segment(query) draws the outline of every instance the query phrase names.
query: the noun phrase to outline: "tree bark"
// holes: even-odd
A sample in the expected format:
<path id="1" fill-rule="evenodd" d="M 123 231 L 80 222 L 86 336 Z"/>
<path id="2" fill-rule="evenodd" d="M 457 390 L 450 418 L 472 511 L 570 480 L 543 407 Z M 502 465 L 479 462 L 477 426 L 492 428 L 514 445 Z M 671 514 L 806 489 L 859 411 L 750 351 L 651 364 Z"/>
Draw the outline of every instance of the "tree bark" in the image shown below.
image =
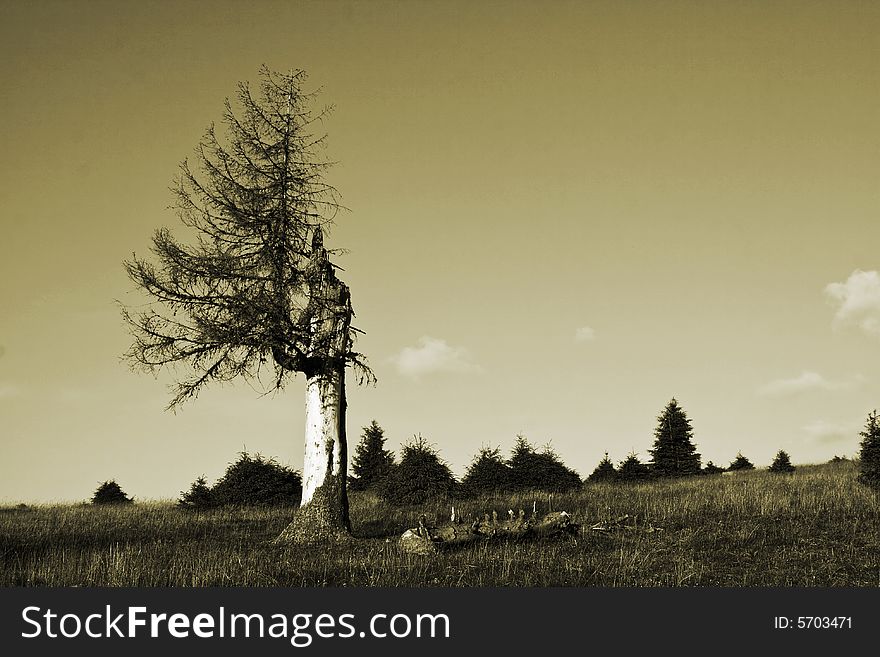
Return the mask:
<path id="1" fill-rule="evenodd" d="M 311 291 L 311 297 L 315 302 L 311 319 L 312 347 L 307 359 L 306 376 L 306 411 L 302 501 L 296 517 L 279 536 L 275 542 L 307 543 L 351 536 L 347 491 L 347 461 L 345 380 L 346 360 L 350 345 L 350 322 L 353 315 L 348 287 L 338 279 L 322 245 L 319 230 L 313 243 L 314 250 Z"/>

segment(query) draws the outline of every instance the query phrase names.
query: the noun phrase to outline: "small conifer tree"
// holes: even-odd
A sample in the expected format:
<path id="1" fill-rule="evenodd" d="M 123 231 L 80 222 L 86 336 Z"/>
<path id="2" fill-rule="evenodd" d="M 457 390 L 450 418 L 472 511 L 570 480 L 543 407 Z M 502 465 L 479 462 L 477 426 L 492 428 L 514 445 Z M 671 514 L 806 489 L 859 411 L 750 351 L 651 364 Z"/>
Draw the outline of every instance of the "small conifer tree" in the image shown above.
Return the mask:
<path id="1" fill-rule="evenodd" d="M 728 468 L 729 471 L 739 471 L 754 470 L 755 467 L 751 461 L 739 452 Z"/>
<path id="2" fill-rule="evenodd" d="M 716 465 L 710 460 L 703 468 L 702 473 L 708 475 L 719 474 L 725 471 L 724 469 Z"/>
<path id="3" fill-rule="evenodd" d="M 859 481 L 870 486 L 880 488 L 880 418 L 876 409 L 867 416 L 865 428 L 860 434 L 862 438 L 859 458 L 860 468 Z"/>
<path id="4" fill-rule="evenodd" d="M 501 455 L 499 448 L 483 447 L 474 458 L 467 470 L 462 480 L 462 490 L 467 495 L 475 496 L 481 494 L 502 492 L 510 489 L 512 472 L 510 467 L 505 462 Z"/>
<path id="5" fill-rule="evenodd" d="M 101 484 L 96 490 L 91 500 L 93 504 L 103 505 L 106 504 L 125 504 L 132 503 L 133 499 L 127 496 L 118 483 L 114 480 L 109 480 Z"/>
<path id="6" fill-rule="evenodd" d="M 383 498 L 391 504 L 402 506 L 407 505 L 420 505 L 430 501 L 440 501 L 449 499 L 454 493 L 457 483 L 447 463 L 443 461 L 434 447 L 419 435 L 402 447 L 400 462 L 394 467 L 389 476 L 382 481 L 378 489 Z"/>
<path id="7" fill-rule="evenodd" d="M 635 453 L 631 452 L 628 456 L 619 466 L 617 472 L 617 481 L 631 482 L 642 480 L 649 478 L 651 474 L 650 468 L 645 464 L 640 461 Z"/>
<path id="8" fill-rule="evenodd" d="M 700 457 L 692 441 L 693 432 L 689 418 L 674 397 L 658 418 L 658 423 L 654 433 L 655 437 L 654 447 L 649 451 L 652 458 L 650 467 L 653 474 L 657 476 L 679 476 L 700 474 Z"/>
<path id="9" fill-rule="evenodd" d="M 349 480 L 349 486 L 351 490 L 367 490 L 375 487 L 390 474 L 395 464 L 394 456 L 392 452 L 384 448 L 385 444 L 384 430 L 374 419 L 369 426 L 364 427 L 361 439 L 356 448 L 352 464 L 352 471 L 353 475 Z"/>
<path id="10" fill-rule="evenodd" d="M 560 492 L 579 487 L 582 482 L 579 474 L 565 465 L 548 444 L 539 452 L 534 449 L 524 436 L 519 435 L 508 463 L 511 470 L 511 489 L 516 490 L 536 489 L 551 492 Z"/>
<path id="11" fill-rule="evenodd" d="M 204 476 L 198 478 L 191 486 L 189 491 L 182 493 L 178 503 L 180 507 L 188 509 L 203 509 L 222 506 L 298 506 L 302 492 L 302 485 L 300 473 L 280 464 L 272 458 L 266 458 L 258 454 L 252 456 L 246 452 L 241 452 L 238 459 L 229 465 L 223 475 L 212 488 L 208 486 Z"/>
<path id="12" fill-rule="evenodd" d="M 605 452 L 604 457 L 599 463 L 591 474 L 588 476 L 587 481 L 592 482 L 597 482 L 604 481 L 606 482 L 615 480 L 618 474 L 613 463 L 609 458 L 608 452 Z"/>
<path id="13" fill-rule="evenodd" d="M 779 473 L 790 473 L 795 471 L 795 467 L 791 464 L 789 455 L 783 450 L 779 450 L 775 457 L 774 461 L 768 469 L 770 472 Z"/>
<path id="14" fill-rule="evenodd" d="M 207 509 L 217 506 L 216 501 L 211 488 L 208 484 L 204 476 L 200 476 L 193 483 L 188 491 L 182 492 L 178 504 L 181 508 L 192 509 Z"/>

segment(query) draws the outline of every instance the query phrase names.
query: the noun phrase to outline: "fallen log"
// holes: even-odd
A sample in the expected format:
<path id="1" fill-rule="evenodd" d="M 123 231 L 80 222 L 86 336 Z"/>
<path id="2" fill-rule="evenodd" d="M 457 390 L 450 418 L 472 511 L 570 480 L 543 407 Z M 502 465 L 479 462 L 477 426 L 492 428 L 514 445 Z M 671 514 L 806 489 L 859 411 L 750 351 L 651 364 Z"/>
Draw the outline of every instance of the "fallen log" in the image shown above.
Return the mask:
<path id="1" fill-rule="evenodd" d="M 461 517 L 456 518 L 454 510 L 450 521 L 441 525 L 429 526 L 425 515 L 420 518 L 418 527 L 407 529 L 400 537 L 399 546 L 404 551 L 416 554 L 432 554 L 442 549 L 483 540 L 504 539 L 534 538 L 576 534 L 579 528 L 571 519 L 571 515 L 564 511 L 550 512 L 539 519 L 534 512 L 530 518 L 526 518 L 522 508 L 517 515 L 510 509 L 506 520 L 500 520 L 496 511 L 484 514 L 483 518 L 467 523 Z"/>

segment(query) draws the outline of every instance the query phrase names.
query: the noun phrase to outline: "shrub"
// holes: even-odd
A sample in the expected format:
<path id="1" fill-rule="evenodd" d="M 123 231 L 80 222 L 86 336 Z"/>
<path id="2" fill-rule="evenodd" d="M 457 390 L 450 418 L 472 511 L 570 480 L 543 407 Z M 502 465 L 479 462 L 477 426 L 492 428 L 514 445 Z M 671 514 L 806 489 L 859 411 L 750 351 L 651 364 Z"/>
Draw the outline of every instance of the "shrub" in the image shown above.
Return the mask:
<path id="1" fill-rule="evenodd" d="M 754 470 L 755 466 L 744 456 L 740 453 L 738 453 L 737 456 L 728 468 L 729 471 Z"/>
<path id="2" fill-rule="evenodd" d="M 461 482 L 463 494 L 474 496 L 494 492 L 502 492 L 510 489 L 512 472 L 510 468 L 501 456 L 499 448 L 482 447 L 468 468 Z"/>
<path id="3" fill-rule="evenodd" d="M 591 482 L 604 481 L 614 481 L 617 477 L 617 471 L 609 458 L 608 452 L 605 452 L 604 458 L 599 463 L 591 474 L 588 476 L 587 481 Z"/>
<path id="4" fill-rule="evenodd" d="M 378 487 L 380 494 L 388 503 L 399 506 L 424 504 L 429 501 L 445 500 L 451 497 L 455 490 L 457 483 L 447 463 L 441 459 L 436 449 L 419 435 L 402 447 L 400 463 L 396 465 Z"/>
<path id="5" fill-rule="evenodd" d="M 204 477 L 198 478 L 192 485 L 189 491 L 182 494 L 178 504 L 184 508 L 201 509 L 222 506 L 294 506 L 299 503 L 302 493 L 301 477 L 298 472 L 280 464 L 272 458 L 266 458 L 258 454 L 252 456 L 245 452 L 241 452 L 237 461 L 230 464 L 224 474 L 213 487 L 208 487 Z"/>
<path id="6" fill-rule="evenodd" d="M 519 435 L 508 463 L 511 470 L 511 490 L 537 489 L 549 492 L 563 492 L 580 486 L 582 482 L 579 474 L 566 466 L 548 444 L 541 452 L 536 452 L 523 435 Z"/>
<path id="7" fill-rule="evenodd" d="M 132 503 L 133 499 L 127 496 L 115 480 L 109 480 L 99 485 L 90 501 L 94 504 L 125 504 Z"/>
<path id="8" fill-rule="evenodd" d="M 768 469 L 770 472 L 779 473 L 789 473 L 795 471 L 795 467 L 791 464 L 789 455 L 783 450 L 779 450 L 775 457 L 774 461 Z"/>

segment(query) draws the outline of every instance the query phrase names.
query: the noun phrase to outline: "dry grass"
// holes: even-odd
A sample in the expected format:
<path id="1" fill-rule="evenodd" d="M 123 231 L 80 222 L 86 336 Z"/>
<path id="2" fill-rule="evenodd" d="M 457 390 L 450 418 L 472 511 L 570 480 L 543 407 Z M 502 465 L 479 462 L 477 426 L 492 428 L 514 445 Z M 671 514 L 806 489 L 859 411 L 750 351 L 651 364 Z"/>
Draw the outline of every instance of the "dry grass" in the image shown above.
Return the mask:
<path id="1" fill-rule="evenodd" d="M 124 507 L 48 506 L 0 509 L 0 584 L 35 586 L 626 586 L 880 586 L 880 495 L 857 483 L 851 462 L 799 468 L 793 476 L 757 472 L 635 485 L 589 485 L 579 492 L 554 497 L 554 508 L 569 510 L 584 529 L 575 538 L 537 542 L 485 542 L 429 558 L 400 553 L 395 538 L 425 511 L 438 517 L 448 514 L 448 507 L 387 509 L 368 493 L 351 497 L 355 540 L 331 551 L 272 546 L 269 541 L 283 529 L 296 511 L 281 509 L 245 509 L 187 512 L 167 503 L 128 505 Z M 530 510 L 534 500 L 546 511 L 545 494 L 478 499 L 457 505 L 458 512 L 471 516 L 496 509 L 504 516 L 508 508 Z M 637 526 L 608 533 L 589 530 L 593 524 L 626 514 L 638 518 Z"/>

